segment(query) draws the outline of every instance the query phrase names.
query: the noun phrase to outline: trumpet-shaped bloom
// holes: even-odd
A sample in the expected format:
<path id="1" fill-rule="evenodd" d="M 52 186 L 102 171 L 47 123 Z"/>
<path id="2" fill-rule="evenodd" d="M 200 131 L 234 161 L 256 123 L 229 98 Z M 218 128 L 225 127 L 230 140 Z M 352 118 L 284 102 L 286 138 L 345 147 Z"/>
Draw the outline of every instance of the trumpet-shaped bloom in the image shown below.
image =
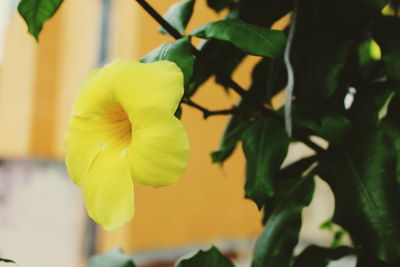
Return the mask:
<path id="1" fill-rule="evenodd" d="M 115 230 L 129 221 L 134 213 L 134 197 L 133 182 L 156 187 L 168 185 L 177 181 L 187 167 L 188 159 L 188 141 L 186 133 L 181 123 L 174 114 L 183 95 L 183 73 L 173 62 L 163 61 L 146 64 L 130 61 L 118 61 L 92 73 L 74 104 L 66 138 L 66 163 L 69 174 L 74 183 L 82 186 L 85 201 L 89 216 L 108 230 Z"/>

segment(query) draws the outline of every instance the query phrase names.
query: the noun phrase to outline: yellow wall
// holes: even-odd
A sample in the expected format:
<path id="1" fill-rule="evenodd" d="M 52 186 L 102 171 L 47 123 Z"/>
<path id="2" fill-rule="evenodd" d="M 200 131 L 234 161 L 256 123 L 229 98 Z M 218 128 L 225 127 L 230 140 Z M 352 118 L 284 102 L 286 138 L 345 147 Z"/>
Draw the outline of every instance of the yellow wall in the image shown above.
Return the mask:
<path id="1" fill-rule="evenodd" d="M 100 0 L 70 0 L 65 2 L 55 19 L 46 24 L 39 45 L 35 44 L 32 37 L 28 36 L 21 19 L 15 16 L 8 30 L 4 64 L 1 68 L 0 95 L 0 156 L 24 157 L 37 156 L 63 159 L 63 138 L 70 108 L 79 87 L 95 64 L 98 51 Z M 224 238 L 239 238 L 254 237 L 261 230 L 260 215 L 253 203 L 243 198 L 244 170 L 244 160 L 240 148 L 223 167 L 211 163 L 209 153 L 217 148 L 227 117 L 221 116 L 203 120 L 201 112 L 184 106 L 183 113 L 183 122 L 188 132 L 191 144 L 191 159 L 189 169 L 179 182 L 166 188 L 154 189 L 137 185 L 135 189 L 136 195 L 136 215 L 133 221 L 121 230 L 112 233 L 100 231 L 99 251 L 122 245 L 128 251 L 178 246 Z M 115 0 L 113 4 L 113 14 L 110 50 L 112 57 L 138 60 L 141 56 L 166 41 L 172 41 L 171 37 L 162 35 L 157 32 L 158 26 L 134 1 Z M 228 95 L 210 80 L 193 99 L 211 109 L 227 108 L 238 100 L 232 95 Z M 191 29 L 201 24 L 218 18 L 214 12 L 205 8 L 204 1 L 197 1 L 195 8 L 195 16 L 190 24 Z M 249 65 L 255 61 L 252 57 L 241 66 L 242 72 L 236 73 L 235 79 L 245 87 L 249 84 Z M 151 0 L 155 7 L 162 13 L 175 1 L 161 1 Z"/>

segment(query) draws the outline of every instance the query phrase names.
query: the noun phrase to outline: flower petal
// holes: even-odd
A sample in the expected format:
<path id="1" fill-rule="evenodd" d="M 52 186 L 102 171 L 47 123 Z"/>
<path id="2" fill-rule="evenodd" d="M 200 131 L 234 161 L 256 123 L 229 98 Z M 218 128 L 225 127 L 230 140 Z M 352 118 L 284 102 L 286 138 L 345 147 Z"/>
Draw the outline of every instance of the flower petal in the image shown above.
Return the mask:
<path id="1" fill-rule="evenodd" d="M 149 185 L 155 187 L 164 186 L 172 183 L 179 179 L 187 167 L 189 156 L 189 144 L 186 132 L 181 123 L 177 118 L 161 109 L 155 108 L 145 108 L 129 118 L 133 126 L 133 132 L 131 144 L 128 151 L 128 159 L 134 181 L 144 185 Z"/>
<path id="2" fill-rule="evenodd" d="M 88 117 L 102 115 L 107 111 L 109 104 L 115 102 L 120 103 L 126 112 L 130 114 L 135 112 L 145 107 L 152 106 L 162 108 L 171 114 L 175 113 L 184 92 L 183 85 L 183 73 L 175 63 L 168 61 L 159 61 L 151 63 L 143 63 L 132 61 L 123 61 L 119 60 L 112 63 L 99 70 L 93 72 L 83 87 L 78 98 L 73 107 L 73 115 L 84 117 Z"/>
<path id="3" fill-rule="evenodd" d="M 112 78 L 112 92 L 117 102 L 121 103 L 125 111 L 130 114 L 138 111 L 145 107 L 157 107 L 162 109 L 173 115 L 179 104 L 184 92 L 183 81 L 183 74 L 179 67 L 174 63 L 169 61 L 161 61 L 150 63 L 142 63 L 131 61 L 119 61 L 109 66 Z"/>
<path id="4" fill-rule="evenodd" d="M 107 66 L 103 68 L 93 71 L 88 78 L 85 83 L 82 87 L 72 109 L 72 115 L 77 116 L 89 118 L 95 116 L 101 116 L 107 112 L 108 107 L 110 103 L 115 102 L 109 85 L 110 83 L 110 72 Z"/>
<path id="5" fill-rule="evenodd" d="M 100 136 L 95 136 L 96 131 L 91 129 L 92 123 L 87 123 L 87 119 L 76 118 L 72 118 L 69 124 L 67 134 L 65 140 L 66 152 L 66 164 L 69 175 L 73 182 L 78 185 L 81 185 L 87 175 L 90 168 L 94 160 L 100 151 L 100 147 L 95 144 L 101 141 Z"/>
<path id="6" fill-rule="evenodd" d="M 127 113 L 131 114 L 145 107 L 153 106 L 158 107 L 172 114 L 176 111 L 184 92 L 183 85 L 183 73 L 175 63 L 167 61 L 161 61 L 150 63 L 143 63 L 132 61 L 116 61 L 92 73 L 83 87 L 73 109 L 73 115 L 86 117 L 102 115 L 106 112 L 110 103 L 115 102 L 120 103 Z"/>
<path id="7" fill-rule="evenodd" d="M 106 148 L 100 152 L 93 163 L 83 184 L 83 189 L 85 201 L 89 216 L 107 230 L 115 230 L 130 221 L 134 213 L 134 198 L 133 185 L 130 170 L 124 154 L 110 148 Z"/>
<path id="8" fill-rule="evenodd" d="M 95 159 L 102 149 L 110 147 L 117 149 L 121 152 L 129 146 L 131 135 L 131 125 L 128 119 L 117 121 L 111 121 L 105 117 L 85 117 L 73 116 L 70 120 L 67 133 L 65 140 L 66 152 L 66 165 L 71 178 L 75 184 L 80 185 L 83 183 Z"/>

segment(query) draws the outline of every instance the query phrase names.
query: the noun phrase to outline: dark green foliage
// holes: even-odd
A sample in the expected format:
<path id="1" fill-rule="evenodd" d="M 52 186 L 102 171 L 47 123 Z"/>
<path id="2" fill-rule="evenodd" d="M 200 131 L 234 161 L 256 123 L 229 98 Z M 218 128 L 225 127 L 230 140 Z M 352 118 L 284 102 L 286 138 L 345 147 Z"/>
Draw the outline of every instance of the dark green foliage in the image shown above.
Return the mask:
<path id="1" fill-rule="evenodd" d="M 282 63 L 272 59 L 264 58 L 254 68 L 252 76 L 252 83 L 249 89 L 249 92 L 258 99 L 267 104 L 271 104 L 271 98 L 284 86 L 282 81 L 285 81 L 284 75 L 285 73 Z M 249 126 L 251 122 L 246 114 L 246 110 L 250 114 L 255 111 L 251 106 L 241 100 L 239 106 L 239 110 L 238 114 L 232 116 L 227 125 L 221 141 L 219 149 L 211 154 L 213 162 L 217 162 L 220 163 L 226 160 L 232 153 L 237 144 L 240 140 L 245 129 Z"/>
<path id="2" fill-rule="evenodd" d="M 316 156 L 311 156 L 309 157 L 303 158 L 295 162 L 294 162 L 280 170 L 275 180 L 275 192 L 274 196 L 269 198 L 265 201 L 264 208 L 263 224 L 266 224 L 271 215 L 276 211 L 289 196 L 292 190 L 296 186 L 299 181 L 300 177 L 316 162 L 317 158 Z"/>
<path id="3" fill-rule="evenodd" d="M 193 12 L 193 8 L 194 6 L 195 0 L 186 0 L 179 2 L 172 5 L 164 16 L 165 21 L 166 20 L 182 35 L 184 34 L 187 24 L 188 24 Z M 167 34 L 166 30 L 162 28 L 161 28 L 160 32 Z"/>
<path id="4" fill-rule="evenodd" d="M 388 263 L 384 262 L 369 254 L 364 252 L 361 252 L 357 257 L 357 263 L 356 267 L 397 267 L 400 265 L 397 263 Z"/>
<path id="5" fill-rule="evenodd" d="M 63 0 L 21 0 L 18 6 L 18 10 L 20 14 L 24 19 L 28 27 L 28 32 L 34 36 L 37 41 L 39 39 L 39 35 L 42 29 L 44 23 L 53 16 L 63 2 Z"/>
<path id="6" fill-rule="evenodd" d="M 260 56 L 269 57 L 278 57 L 282 54 L 286 40 L 284 34 L 280 31 L 271 30 L 241 21 L 236 19 L 226 19 L 204 25 L 194 30 L 191 35 L 203 38 L 230 42 L 247 53 Z"/>
<path id="7" fill-rule="evenodd" d="M 250 121 L 241 116 L 232 116 L 229 121 L 225 130 L 218 150 L 213 152 L 212 152 L 211 156 L 214 163 L 221 163 L 225 161 L 233 152 L 237 144 L 241 139 L 243 133 L 246 129 L 251 123 Z"/>
<path id="8" fill-rule="evenodd" d="M 286 71 L 282 61 L 278 59 L 263 58 L 254 68 L 252 74 L 252 83 L 249 89 L 249 91 L 264 103 L 271 105 L 271 101 L 273 96 L 283 89 L 286 85 Z"/>
<path id="9" fill-rule="evenodd" d="M 331 96 L 338 86 L 340 73 L 343 69 L 355 37 L 353 32 L 348 29 L 352 28 L 348 25 L 340 27 L 342 16 L 339 12 L 335 13 L 339 6 L 338 1 L 330 0 L 322 2 L 317 0 L 297 1 L 299 2 L 296 12 L 295 31 L 290 56 L 294 70 L 294 94 L 296 98 L 297 107 L 302 110 L 312 110 L 318 102 Z"/>
<path id="10" fill-rule="evenodd" d="M 389 0 L 389 3 L 390 5 L 393 9 L 396 15 L 397 13 L 398 15 L 400 5 L 400 1 L 398 0 Z"/>
<path id="11" fill-rule="evenodd" d="M 294 116 L 296 123 L 306 129 L 308 129 L 310 134 L 317 135 L 334 144 L 340 143 L 346 135 L 351 123 L 347 118 L 337 113 L 326 113 L 310 114 L 309 116 L 305 116 L 301 114 L 296 114 L 295 112 Z"/>
<path id="12" fill-rule="evenodd" d="M 287 196 L 281 201 L 279 205 L 267 220 L 264 231 L 261 234 L 256 244 L 252 265 L 252 267 L 289 267 L 292 263 L 292 256 L 293 250 L 298 241 L 298 237 L 301 225 L 301 215 L 303 208 L 309 204 L 312 198 L 314 190 L 314 185 L 313 174 L 302 178 L 299 177 L 296 184 L 287 192 Z"/>
<path id="13" fill-rule="evenodd" d="M 329 263 L 329 262 L 333 260 L 337 260 L 341 258 L 355 253 L 353 248 L 343 246 L 334 248 L 328 248 L 316 246 L 313 245 L 306 248 L 296 259 L 293 267 L 326 267 Z"/>
<path id="14" fill-rule="evenodd" d="M 314 110 L 320 102 L 330 97 L 342 84 L 344 77 L 355 75 L 349 71 L 355 71 L 354 66 L 345 70 L 345 66 L 352 57 L 353 51 L 363 39 L 367 31 L 367 27 L 378 14 L 383 7 L 386 1 L 364 1 L 358 0 L 352 1 L 338 0 L 330 0 L 322 2 L 315 0 L 297 1 L 299 2 L 296 14 L 295 31 L 291 53 L 290 53 L 294 69 L 295 81 L 294 94 L 296 97 L 298 107 L 302 110 Z"/>
<path id="15" fill-rule="evenodd" d="M 206 267 L 204 266 L 211 267 L 234 267 L 234 266 L 230 260 L 223 255 L 219 251 L 217 248 L 213 247 L 206 251 L 201 250 L 194 255 L 193 257 L 186 259 L 181 260 L 175 264 L 175 267 Z"/>
<path id="16" fill-rule="evenodd" d="M 135 265 L 132 259 L 128 256 L 124 255 L 121 249 L 115 249 L 108 252 L 94 256 L 89 262 L 88 267 L 135 267 Z"/>
<path id="17" fill-rule="evenodd" d="M 163 60 L 168 60 L 174 62 L 178 65 L 182 71 L 184 75 L 184 83 L 186 88 L 192 76 L 195 59 L 192 53 L 192 46 L 188 38 L 183 38 L 174 42 L 166 43 L 158 47 L 150 52 L 140 60 L 143 62 L 151 62 Z"/>
<path id="18" fill-rule="evenodd" d="M 265 27 L 269 27 L 278 19 L 290 11 L 293 1 L 291 0 L 273 0 L 269 1 L 259 0 L 243 0 L 238 2 L 238 5 L 228 14 L 227 18 L 234 19 L 239 19 L 246 22 Z M 245 56 L 245 53 L 241 51 L 231 44 L 227 42 L 223 42 L 216 40 L 207 40 L 200 48 L 202 56 L 201 58 L 205 58 L 214 65 L 217 65 L 219 70 L 226 74 L 231 74 L 232 72 Z M 193 82 L 190 87 L 190 92 L 195 92 L 200 85 L 212 75 L 207 64 L 197 59 Z M 213 2 L 221 4 L 226 7 L 225 3 L 232 2 L 229 0 L 214 0 Z M 216 81 L 224 85 L 223 81 L 217 77 Z"/>
<path id="19" fill-rule="evenodd" d="M 397 155 L 393 149 L 394 143 L 388 132 L 390 129 L 383 124 L 380 128 L 362 129 L 354 133 L 340 146 L 332 146 L 329 151 L 322 159 L 318 171 L 319 175 L 329 184 L 335 195 L 335 208 L 334 221 L 342 226 L 349 232 L 355 243 L 370 254 L 388 262 L 395 262 L 400 260 L 400 215 L 398 211 L 400 207 L 400 197 L 398 185 L 396 181 Z"/>
<path id="20" fill-rule="evenodd" d="M 246 54 L 240 50 L 232 44 L 228 42 L 223 42 L 216 40 L 204 40 L 198 48 L 200 52 L 198 58 L 195 63 L 195 67 L 192 80 L 189 86 L 188 95 L 194 94 L 198 88 L 200 86 L 214 74 L 211 70 L 210 65 L 216 66 L 217 69 L 222 70 L 225 75 L 230 75 L 237 66 L 242 60 Z M 216 81 L 223 84 L 220 78 L 216 77 Z"/>
<path id="21" fill-rule="evenodd" d="M 243 133 L 243 149 L 246 159 L 246 174 L 245 193 L 246 197 L 252 199 L 260 209 L 266 200 L 274 195 L 275 189 L 275 180 L 287 152 L 289 143 L 289 139 L 282 124 L 270 118 L 261 117 L 254 121 L 253 121 L 251 126 Z"/>
<path id="22" fill-rule="evenodd" d="M 386 17 L 382 16 L 376 20 L 372 29 L 373 36 L 376 41 L 380 45 L 382 53 L 382 59 L 384 63 L 387 76 L 392 83 L 396 90 L 400 90 L 400 49 L 399 51 L 400 43 L 400 18 L 396 17 Z"/>
<path id="23" fill-rule="evenodd" d="M 352 106 L 349 112 L 349 118 L 353 121 L 354 126 L 363 127 L 373 127 L 379 125 L 381 115 L 385 115 L 381 111 L 385 108 L 385 104 L 392 99 L 393 95 L 393 91 L 385 84 L 379 83 L 372 83 L 362 88 L 357 92 L 356 97 Z"/>
<path id="24" fill-rule="evenodd" d="M 219 12 L 226 8 L 231 7 L 232 7 L 235 5 L 235 1 L 233 0 L 207 0 L 207 5 L 211 8 L 217 12 Z"/>
<path id="25" fill-rule="evenodd" d="M 269 27 L 275 22 L 282 17 L 291 11 L 293 6 L 293 0 L 270 0 L 266 1 L 262 0 L 240 0 L 237 12 L 239 18 L 246 22 L 265 27 Z"/>

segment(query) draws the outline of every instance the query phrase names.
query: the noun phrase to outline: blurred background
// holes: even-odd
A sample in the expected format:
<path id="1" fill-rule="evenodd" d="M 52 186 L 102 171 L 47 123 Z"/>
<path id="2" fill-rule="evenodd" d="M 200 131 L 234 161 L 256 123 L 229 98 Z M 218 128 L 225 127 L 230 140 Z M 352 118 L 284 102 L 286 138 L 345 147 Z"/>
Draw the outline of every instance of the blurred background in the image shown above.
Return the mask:
<path id="1" fill-rule="evenodd" d="M 18 0 L 0 0 L 0 231 L 0 257 L 13 259 L 22 267 L 86 267 L 87 260 L 91 255 L 117 247 L 132 255 L 139 267 L 171 266 L 176 259 L 197 248 L 206 248 L 214 243 L 240 266 L 247 266 L 255 240 L 262 228 L 261 215 L 254 203 L 244 198 L 244 159 L 240 148 L 233 155 L 223 166 L 211 163 L 210 153 L 217 148 L 228 117 L 217 116 L 204 120 L 200 112 L 184 106 L 182 120 L 188 132 L 191 145 L 191 160 L 188 170 L 179 182 L 168 187 L 156 189 L 135 185 L 136 215 L 130 224 L 115 232 L 108 232 L 95 225 L 87 216 L 79 188 L 70 181 L 64 166 L 64 136 L 72 104 L 81 85 L 92 70 L 116 58 L 137 60 L 159 45 L 173 39 L 158 32 L 159 26 L 132 0 L 65 0 L 55 17 L 45 24 L 38 43 L 27 32 L 27 27 L 16 11 Z M 333 196 L 325 183 L 317 180 L 317 192 L 311 206 L 304 211 L 305 225 L 302 230 L 302 239 L 299 249 L 309 241 L 322 245 L 330 245 L 334 233 L 319 229 L 319 225 L 331 217 L 333 208 Z M 195 95 L 194 100 L 211 109 L 230 108 L 238 99 L 233 95 L 228 94 L 211 79 Z M 196 2 L 194 16 L 189 26 L 189 30 L 223 16 L 207 8 L 205 0 Z M 235 73 L 234 77 L 245 89 L 250 83 L 250 67 L 258 58 L 248 57 Z M 310 151 L 298 145 L 291 145 L 288 162 Z M 149 1 L 160 13 L 164 13 L 174 1 L 170 0 L 158 1 Z M 286 16 L 273 27 L 281 29 L 289 22 Z M 282 95 L 275 98 L 276 105 L 282 102 Z"/>

